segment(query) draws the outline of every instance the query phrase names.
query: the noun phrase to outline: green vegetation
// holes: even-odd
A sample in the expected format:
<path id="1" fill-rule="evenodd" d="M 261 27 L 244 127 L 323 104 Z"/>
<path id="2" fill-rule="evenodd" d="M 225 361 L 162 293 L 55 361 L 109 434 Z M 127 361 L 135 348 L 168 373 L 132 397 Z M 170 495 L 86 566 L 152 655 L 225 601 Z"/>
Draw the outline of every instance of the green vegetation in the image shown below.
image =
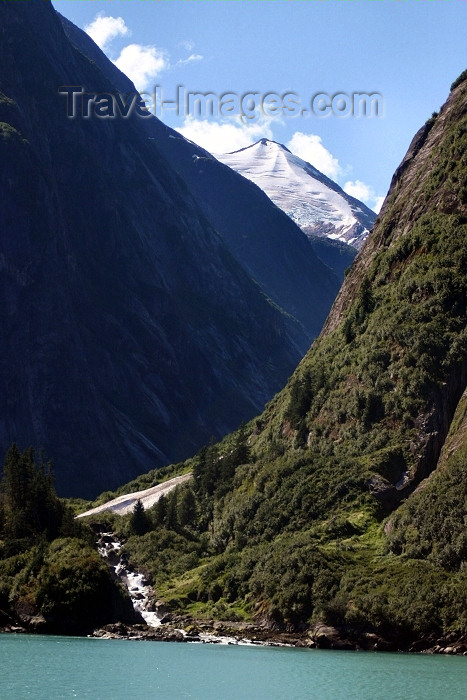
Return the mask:
<path id="1" fill-rule="evenodd" d="M 263 415 L 217 445 L 209 445 L 184 465 L 194 473 L 193 485 L 180 487 L 151 513 L 151 529 L 141 537 L 131 536 L 125 546 L 130 557 L 154 579 L 159 595 L 174 609 L 191 610 L 194 614 L 257 617 L 296 628 L 318 621 L 364 629 L 407 641 L 426 634 L 467 633 L 466 586 L 467 539 L 465 525 L 467 503 L 466 452 L 457 438 L 465 428 L 462 416 L 452 419 L 462 393 L 467 362 L 467 119 L 462 103 L 454 103 L 444 122 L 445 134 L 438 135 L 438 115 L 432 115 L 431 132 L 435 144 L 420 168 L 398 182 L 374 236 L 377 241 L 373 255 L 351 269 L 344 286 L 352 290 L 339 324 L 317 340 L 283 391 L 267 407 Z M 409 496 L 417 484 L 434 469 L 450 423 L 452 451 L 422 489 Z"/>
<path id="2" fill-rule="evenodd" d="M 434 474 L 426 485 L 397 511 L 391 524 L 391 531 L 388 538 L 388 545 L 391 551 L 406 558 L 425 559 L 448 571 L 458 571 L 465 568 L 467 560 L 467 530 L 466 526 L 467 504 L 467 446 L 463 446 L 452 455 L 442 471 Z"/>
<path id="3" fill-rule="evenodd" d="M 5 458 L 1 488 L 0 513 L 1 529 L 4 537 L 8 540 L 43 536 L 48 540 L 54 539 L 63 529 L 72 527 L 72 520 L 69 512 L 59 500 L 55 494 L 53 485 L 52 466 L 50 462 L 45 462 L 42 455 L 37 459 L 35 451 L 32 447 L 21 453 L 14 443 L 10 448 Z"/>
<path id="4" fill-rule="evenodd" d="M 22 452 L 13 444 L 5 457 L 2 480 L 0 484 L 0 608 L 23 622 L 40 619 L 40 623 L 49 631 L 79 631 L 112 619 L 116 609 L 125 611 L 125 602 L 122 593 L 111 580 L 107 566 L 95 550 L 93 533 L 86 525 L 75 521 L 72 511 L 55 494 L 51 464 L 32 448 Z"/>
<path id="5" fill-rule="evenodd" d="M 451 91 L 458 87 L 461 83 L 467 80 L 467 70 L 464 70 L 458 77 L 451 85 Z"/>

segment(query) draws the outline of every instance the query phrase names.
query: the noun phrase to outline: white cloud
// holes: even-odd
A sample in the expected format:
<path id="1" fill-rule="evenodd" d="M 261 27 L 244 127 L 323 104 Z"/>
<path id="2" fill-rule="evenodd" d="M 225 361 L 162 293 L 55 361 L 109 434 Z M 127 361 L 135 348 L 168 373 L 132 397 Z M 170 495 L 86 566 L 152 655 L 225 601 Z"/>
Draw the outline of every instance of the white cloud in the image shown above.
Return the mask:
<path id="1" fill-rule="evenodd" d="M 273 138 L 271 126 L 271 120 L 261 117 L 255 123 L 245 122 L 239 116 L 228 120 L 211 122 L 205 119 L 196 119 L 189 115 L 185 120 L 183 126 L 177 130 L 184 136 L 210 152 L 220 154 L 234 151 L 250 145 L 261 138 Z"/>
<path id="2" fill-rule="evenodd" d="M 179 46 L 190 52 L 194 50 L 195 44 L 193 41 L 187 40 L 183 40 L 185 41 L 181 41 L 178 45 Z"/>
<path id="3" fill-rule="evenodd" d="M 107 48 L 107 45 L 115 38 L 119 36 L 127 36 L 131 34 L 122 17 L 105 16 L 100 12 L 92 22 L 84 27 L 84 30 L 104 52 Z"/>
<path id="4" fill-rule="evenodd" d="M 151 80 L 155 79 L 161 71 L 169 67 L 169 60 L 166 52 L 154 46 L 145 46 L 133 43 L 126 46 L 122 49 L 119 56 L 113 61 L 117 67 L 131 79 L 139 91 L 143 90 L 148 87 Z M 90 24 L 86 25 L 84 29 L 103 51 L 107 52 L 112 41 L 119 36 L 130 36 L 131 32 L 122 17 L 105 16 L 100 12 Z M 198 59 L 197 55 L 190 56 L 185 62 L 190 62 Z"/>
<path id="5" fill-rule="evenodd" d="M 373 193 L 371 188 L 363 182 L 359 180 L 353 181 L 348 181 L 344 184 L 343 188 L 346 193 L 362 201 L 367 201 L 373 198 Z"/>
<path id="6" fill-rule="evenodd" d="M 371 207 L 375 213 L 379 214 L 380 211 L 385 199 L 385 196 L 376 196 L 374 205 Z"/>
<path id="7" fill-rule="evenodd" d="M 351 196 L 363 202 L 377 213 L 379 213 L 385 197 L 383 196 L 376 195 L 372 187 L 359 180 L 347 181 L 343 186 L 344 191 Z"/>
<path id="8" fill-rule="evenodd" d="M 295 132 L 289 142 L 286 144 L 290 151 L 299 157 L 308 162 L 324 174 L 334 180 L 336 180 L 343 170 L 337 158 L 332 155 L 325 147 L 322 143 L 321 137 L 315 134 L 307 134 L 300 132 Z"/>
<path id="9" fill-rule="evenodd" d="M 203 60 L 203 56 L 199 54 L 190 54 L 190 56 L 189 57 L 185 59 L 181 59 L 177 61 L 176 66 L 186 65 L 187 64 Z"/>
<path id="10" fill-rule="evenodd" d="M 165 69 L 169 68 L 169 61 L 165 52 L 153 46 L 145 46 L 137 44 L 130 44 L 122 49 L 120 55 L 114 62 L 116 66 L 132 80 L 135 85 L 137 90 L 141 91 L 148 87 L 153 87 L 149 84 L 153 80 Z"/>

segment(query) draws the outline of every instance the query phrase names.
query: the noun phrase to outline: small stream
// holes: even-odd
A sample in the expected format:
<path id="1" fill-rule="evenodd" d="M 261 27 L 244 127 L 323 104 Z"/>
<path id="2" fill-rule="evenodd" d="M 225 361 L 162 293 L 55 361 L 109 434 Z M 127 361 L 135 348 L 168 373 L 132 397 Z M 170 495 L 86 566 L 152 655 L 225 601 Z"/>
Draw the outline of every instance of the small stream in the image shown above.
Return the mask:
<path id="1" fill-rule="evenodd" d="M 125 557 L 121 555 L 120 551 L 122 544 L 112 532 L 100 533 L 99 539 L 97 544 L 99 552 L 115 575 L 126 587 L 132 602 L 134 610 L 140 614 L 148 626 L 153 627 L 158 627 L 161 623 L 161 619 L 157 613 L 151 610 L 152 602 L 154 598 L 154 591 L 145 578 L 143 574 L 133 571 L 127 562 Z"/>

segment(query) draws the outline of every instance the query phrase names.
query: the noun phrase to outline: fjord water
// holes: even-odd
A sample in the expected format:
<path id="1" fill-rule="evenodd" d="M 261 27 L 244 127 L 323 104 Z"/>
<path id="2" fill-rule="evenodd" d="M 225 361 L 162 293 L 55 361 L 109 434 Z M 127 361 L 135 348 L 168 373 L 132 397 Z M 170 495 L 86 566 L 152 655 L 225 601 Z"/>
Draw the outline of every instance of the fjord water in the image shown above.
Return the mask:
<path id="1" fill-rule="evenodd" d="M 467 658 L 400 654 L 311 650 L 239 646 L 143 642 L 62 637 L 0 635 L 0 696 L 2 700 L 88 698 L 95 700 L 180 700 L 187 697 L 196 700 L 390 700 L 450 700 L 467 697 Z"/>

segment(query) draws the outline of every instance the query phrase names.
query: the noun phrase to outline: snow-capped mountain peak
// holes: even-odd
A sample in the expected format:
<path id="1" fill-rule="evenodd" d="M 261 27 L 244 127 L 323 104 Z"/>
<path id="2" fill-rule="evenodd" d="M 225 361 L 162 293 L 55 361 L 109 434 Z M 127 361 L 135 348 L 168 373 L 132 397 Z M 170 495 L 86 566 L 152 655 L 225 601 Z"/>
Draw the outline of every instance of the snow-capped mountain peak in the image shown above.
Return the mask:
<path id="1" fill-rule="evenodd" d="M 282 144 L 263 138 L 252 145 L 234 152 L 220 155 L 216 154 L 216 158 L 256 184 L 266 193 L 273 202 L 292 218 L 309 237 L 324 236 L 342 241 L 359 248 L 368 235 L 376 216 L 365 204 L 345 193 L 342 188 L 310 164 L 293 154 Z"/>

